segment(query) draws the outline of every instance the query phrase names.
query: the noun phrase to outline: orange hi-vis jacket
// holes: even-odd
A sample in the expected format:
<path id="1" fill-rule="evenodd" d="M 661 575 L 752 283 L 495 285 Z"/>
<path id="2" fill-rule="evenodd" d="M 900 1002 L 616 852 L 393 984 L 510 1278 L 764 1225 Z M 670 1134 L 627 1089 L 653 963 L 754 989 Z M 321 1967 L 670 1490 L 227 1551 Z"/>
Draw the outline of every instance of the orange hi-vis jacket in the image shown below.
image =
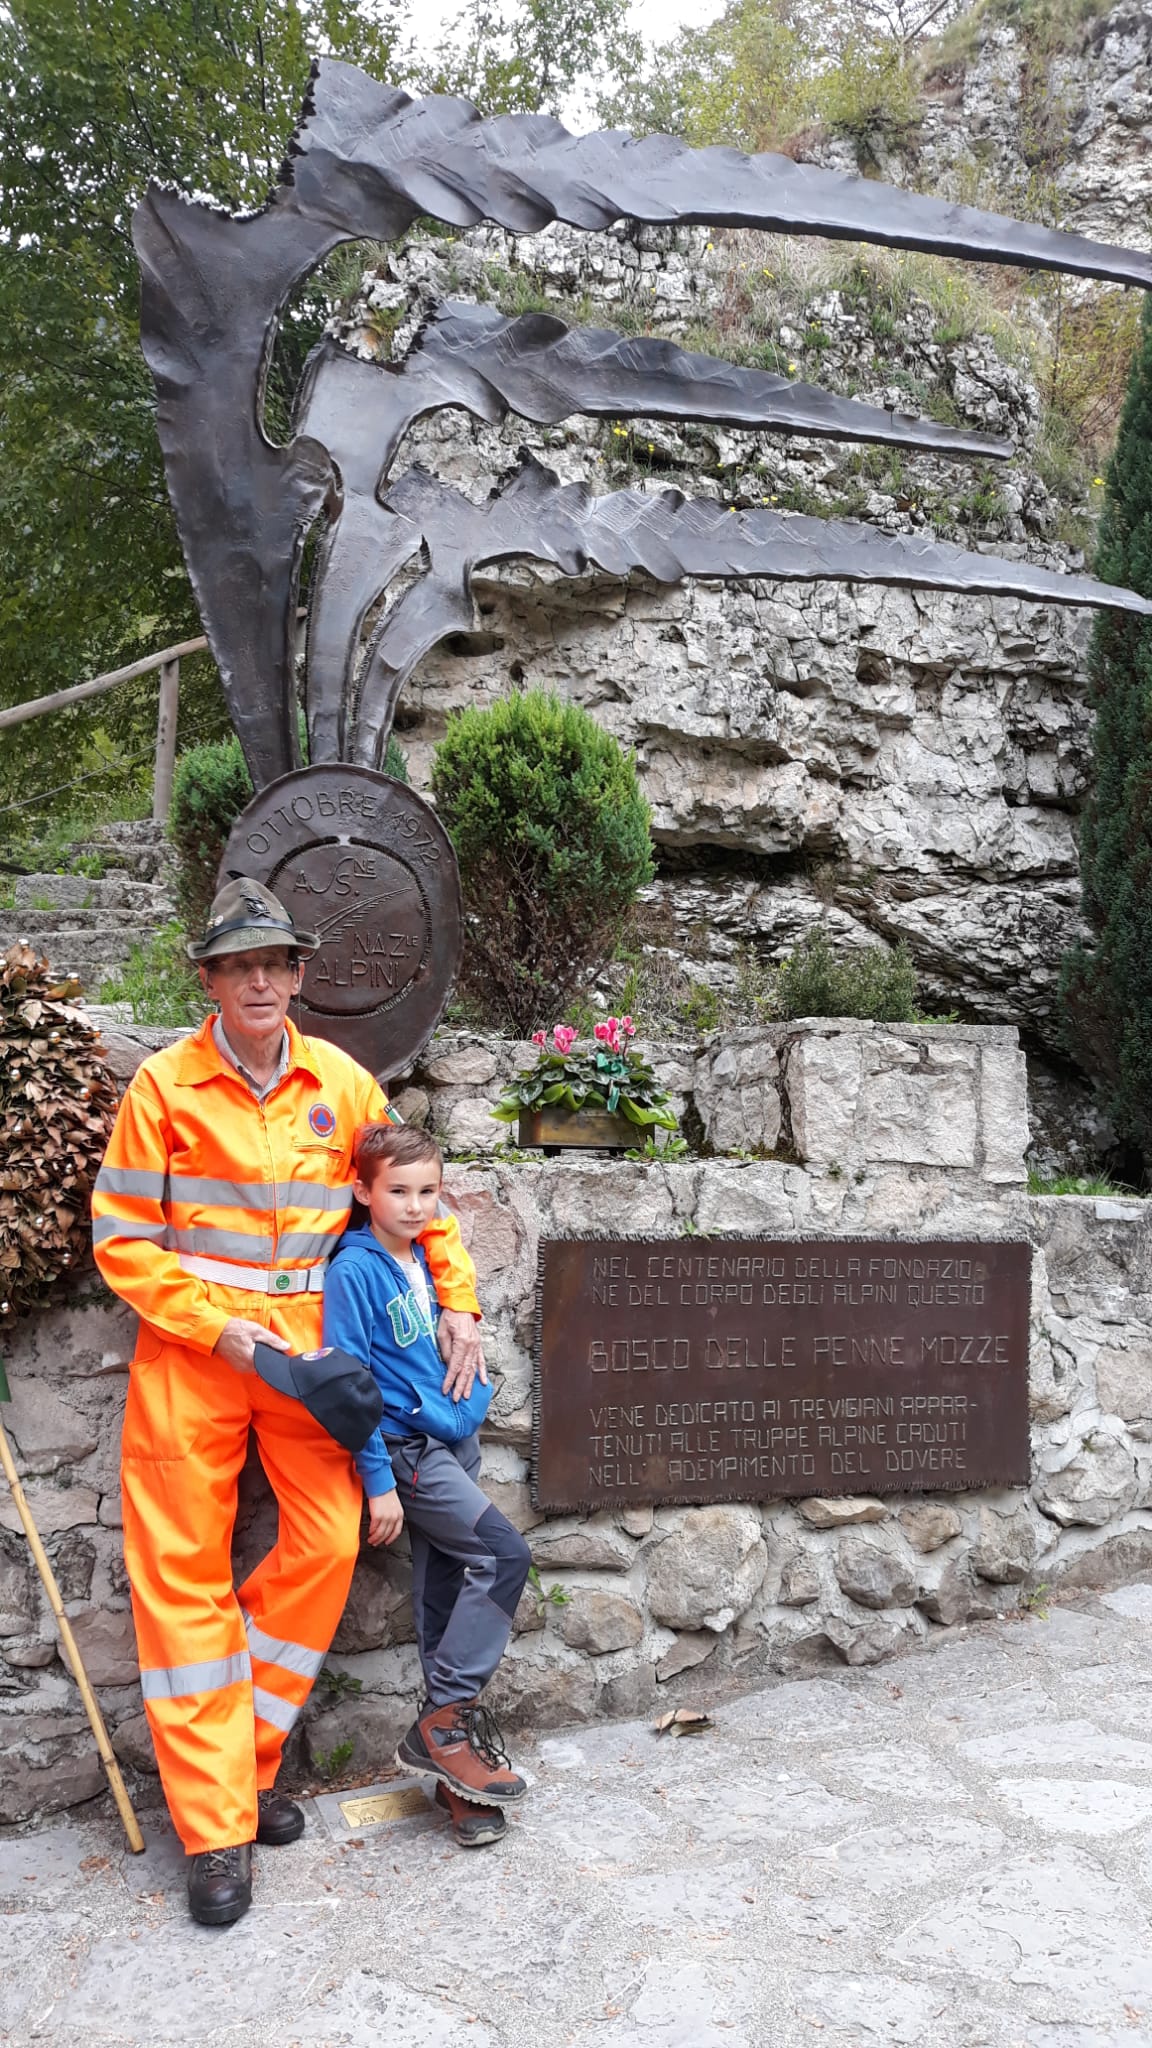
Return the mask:
<path id="1" fill-rule="evenodd" d="M 181 1255 L 290 1271 L 323 1263 L 343 1231 L 352 1203 L 351 1145 L 357 1125 L 386 1115 L 386 1100 L 377 1083 L 354 1060 L 324 1040 L 304 1039 L 289 1022 L 289 1060 L 284 1078 L 262 1103 L 217 1049 L 209 1018 L 194 1034 L 144 1061 L 125 1094 L 93 1196 L 95 1258 L 108 1285 L 161 1333 L 211 1353 L 227 1321 L 238 1314 L 267 1322 L 276 1292 L 237 1305 L 234 1291 L 197 1277 L 181 1266 Z M 473 1264 L 462 1246 L 456 1221 L 451 1216 L 434 1219 L 423 1238 L 442 1307 L 479 1314 Z M 296 1328 L 285 1333 L 299 1350 L 320 1342 L 321 1296 L 285 1292 Z"/>
<path id="2" fill-rule="evenodd" d="M 365 1069 L 324 1041 L 303 1038 L 290 1024 L 287 1070 L 261 1102 L 220 1052 L 209 1019 L 196 1033 L 144 1061 L 124 1097 L 93 1197 L 95 1254 L 105 1279 L 141 1316 L 125 1414 L 121 1467 L 125 1556 L 131 1587 L 145 1705 L 169 1809 L 188 1853 L 254 1840 L 258 1792 L 274 1784 L 284 1742 L 305 1701 L 344 1608 L 358 1547 L 363 1494 L 350 1457 L 298 1403 L 213 1354 L 226 1323 L 236 1316 L 262 1323 L 299 1352 L 321 1343 L 323 1263 L 345 1225 L 351 1204 L 351 1145 L 358 1124 L 385 1116 L 385 1097 Z M 278 1542 L 238 1589 L 233 1587 L 230 1545 L 250 1428 L 279 1504 Z M 478 1313 L 473 1272 L 454 1217 L 435 1218 L 422 1237 L 442 1306 Z"/>

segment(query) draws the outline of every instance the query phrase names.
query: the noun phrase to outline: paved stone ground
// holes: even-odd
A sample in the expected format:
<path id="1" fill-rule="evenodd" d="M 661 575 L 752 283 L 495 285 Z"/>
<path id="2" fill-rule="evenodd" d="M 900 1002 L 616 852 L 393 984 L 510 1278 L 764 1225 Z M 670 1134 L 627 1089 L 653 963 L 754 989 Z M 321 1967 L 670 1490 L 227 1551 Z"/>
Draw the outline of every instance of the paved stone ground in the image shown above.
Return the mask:
<path id="1" fill-rule="evenodd" d="M 987 1625 L 872 1671 L 836 1671 L 716 1702 L 711 1733 L 672 1742 L 640 1724 L 605 1724 L 542 1737 L 519 1751 L 535 1782 L 527 1807 L 504 1846 L 462 1855 L 431 1811 L 338 1841 L 315 1803 L 301 1844 L 259 1854 L 257 1906 L 231 1931 L 196 1930 L 185 1917 L 179 1848 L 155 1813 L 145 1859 L 125 1855 L 110 1808 L 0 1840 L 0 2030 L 10 2043 L 261 2048 L 814 2048 L 924 2043 L 926 2048 L 1152 2048 L 1152 1584 L 1137 1584 L 1012 1624 Z"/>

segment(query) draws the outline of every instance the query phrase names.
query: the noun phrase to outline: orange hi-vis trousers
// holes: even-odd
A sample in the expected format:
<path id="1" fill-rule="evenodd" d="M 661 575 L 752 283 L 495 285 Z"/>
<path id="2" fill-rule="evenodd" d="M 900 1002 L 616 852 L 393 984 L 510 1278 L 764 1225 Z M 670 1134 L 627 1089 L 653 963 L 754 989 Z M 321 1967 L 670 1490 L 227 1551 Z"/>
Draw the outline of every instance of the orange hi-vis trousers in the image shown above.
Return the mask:
<path id="1" fill-rule="evenodd" d="M 253 1841 L 257 1829 L 257 1791 L 274 1785 L 284 1741 L 309 1693 L 345 1604 L 357 1553 L 363 1492 L 351 1458 L 297 1402 L 213 1356 L 153 1338 L 133 1365 L 123 1436 L 122 1475 L 125 1556 L 131 1583 L 145 1705 L 168 1807 L 187 1853 Z M 230 1544 L 250 1425 L 255 1429 L 261 1459 L 280 1506 L 278 1543 L 237 1591 L 233 1589 Z M 293 1301 L 293 1348 L 319 1344 L 320 1299 Z M 313 1312 L 316 1328 L 305 1340 L 299 1312 Z"/>

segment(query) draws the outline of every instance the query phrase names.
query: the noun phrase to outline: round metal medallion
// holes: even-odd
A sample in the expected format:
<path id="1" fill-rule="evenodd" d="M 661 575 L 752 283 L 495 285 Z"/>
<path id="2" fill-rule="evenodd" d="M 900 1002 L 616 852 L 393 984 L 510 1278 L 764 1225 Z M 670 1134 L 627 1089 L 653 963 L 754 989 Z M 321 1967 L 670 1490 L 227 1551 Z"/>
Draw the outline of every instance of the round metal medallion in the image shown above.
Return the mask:
<path id="1" fill-rule="evenodd" d="M 267 785 L 236 821 L 221 862 L 220 881 L 234 874 L 254 877 L 275 891 L 299 929 L 318 933 L 320 949 L 306 964 L 301 1001 L 294 1014 L 302 1031 L 329 1038 L 378 1075 L 388 1078 L 400 1071 L 428 1041 L 448 1000 L 459 964 L 462 930 L 458 869 L 451 843 L 430 806 L 408 786 L 366 768 L 332 764 L 293 772 Z"/>

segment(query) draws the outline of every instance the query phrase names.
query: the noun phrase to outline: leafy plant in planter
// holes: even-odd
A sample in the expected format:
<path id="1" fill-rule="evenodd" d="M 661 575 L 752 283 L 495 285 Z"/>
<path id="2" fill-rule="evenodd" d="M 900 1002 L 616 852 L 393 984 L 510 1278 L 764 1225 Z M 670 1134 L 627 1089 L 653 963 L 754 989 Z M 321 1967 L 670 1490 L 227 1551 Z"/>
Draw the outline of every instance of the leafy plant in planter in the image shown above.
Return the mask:
<path id="1" fill-rule="evenodd" d="M 635 1029 L 631 1017 L 611 1017 L 595 1025 L 592 1042 L 580 1041 L 575 1026 L 560 1024 L 553 1026 L 551 1046 L 544 1031 L 532 1034 L 539 1051 L 534 1065 L 519 1072 L 509 1084 L 491 1116 L 504 1123 L 520 1122 L 520 1145 L 543 1144 L 546 1152 L 568 1145 L 599 1149 L 628 1149 L 635 1144 L 635 1128 L 677 1130 L 677 1119 L 651 1067 L 634 1046 Z"/>

